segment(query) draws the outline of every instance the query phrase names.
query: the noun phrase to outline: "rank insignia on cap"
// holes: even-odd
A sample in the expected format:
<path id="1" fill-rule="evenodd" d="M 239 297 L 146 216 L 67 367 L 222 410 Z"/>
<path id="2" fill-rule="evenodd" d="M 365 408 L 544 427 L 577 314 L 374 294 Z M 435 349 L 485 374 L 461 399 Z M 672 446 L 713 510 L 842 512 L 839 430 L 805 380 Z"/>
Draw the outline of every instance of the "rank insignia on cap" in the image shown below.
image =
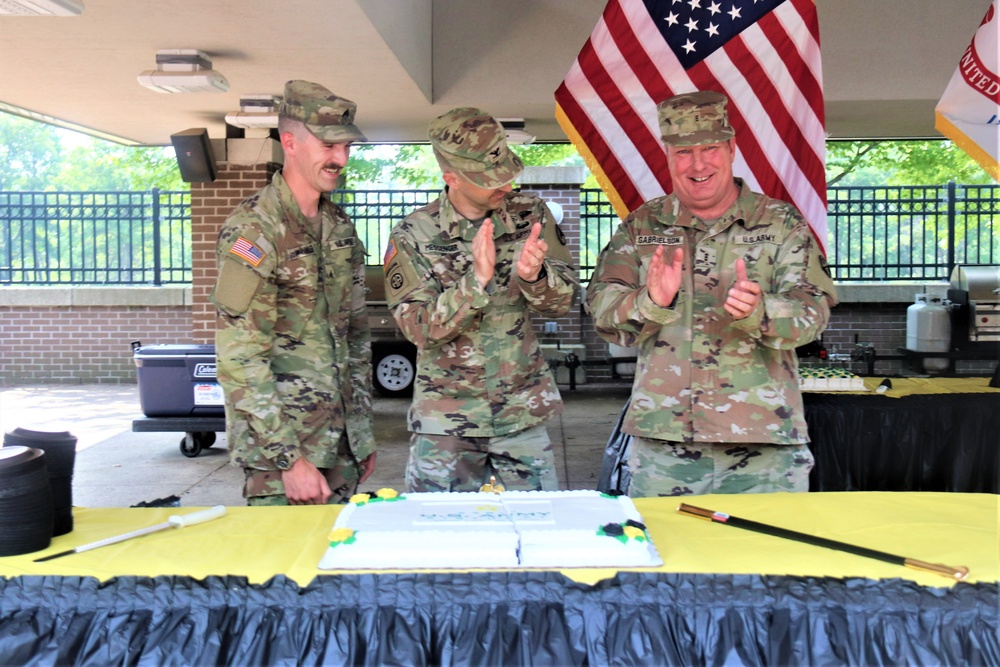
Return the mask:
<path id="1" fill-rule="evenodd" d="M 237 240 L 230 249 L 231 253 L 247 261 L 255 267 L 259 265 L 266 255 L 260 248 L 241 236 Z"/>

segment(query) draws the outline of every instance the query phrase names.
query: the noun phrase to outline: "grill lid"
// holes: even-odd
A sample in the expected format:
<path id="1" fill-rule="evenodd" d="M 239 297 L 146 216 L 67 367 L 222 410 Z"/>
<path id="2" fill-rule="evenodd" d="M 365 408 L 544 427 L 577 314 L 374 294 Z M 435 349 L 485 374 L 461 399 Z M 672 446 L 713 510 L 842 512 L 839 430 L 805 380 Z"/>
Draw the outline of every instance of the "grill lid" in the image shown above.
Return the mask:
<path id="1" fill-rule="evenodd" d="M 967 291 L 969 299 L 983 305 L 1000 301 L 1000 265 L 990 265 L 988 266 L 956 266 L 951 275 L 950 280 L 952 289 Z"/>

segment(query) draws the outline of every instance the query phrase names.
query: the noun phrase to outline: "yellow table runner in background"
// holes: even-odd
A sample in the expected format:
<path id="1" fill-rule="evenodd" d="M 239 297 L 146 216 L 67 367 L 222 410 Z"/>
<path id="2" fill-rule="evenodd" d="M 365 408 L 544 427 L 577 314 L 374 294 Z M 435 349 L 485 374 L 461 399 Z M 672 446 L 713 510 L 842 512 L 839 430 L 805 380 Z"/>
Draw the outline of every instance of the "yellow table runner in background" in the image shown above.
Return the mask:
<path id="1" fill-rule="evenodd" d="M 974 393 L 1000 393 L 1000 388 L 989 387 L 990 378 L 982 377 L 969 377 L 943 378 L 889 378 L 893 386 L 883 394 L 891 398 L 897 398 L 910 395 L 921 394 L 951 394 Z M 873 393 L 885 378 L 879 377 L 868 377 L 863 378 L 866 388 Z M 862 394 L 862 392 L 835 392 L 839 393 L 847 393 Z"/>

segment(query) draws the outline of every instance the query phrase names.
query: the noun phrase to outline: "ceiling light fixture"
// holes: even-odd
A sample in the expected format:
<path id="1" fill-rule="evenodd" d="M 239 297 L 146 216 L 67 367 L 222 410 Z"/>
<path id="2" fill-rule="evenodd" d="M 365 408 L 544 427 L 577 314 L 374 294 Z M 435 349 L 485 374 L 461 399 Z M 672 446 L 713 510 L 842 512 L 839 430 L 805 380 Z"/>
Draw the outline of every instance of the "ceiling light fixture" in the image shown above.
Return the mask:
<path id="1" fill-rule="evenodd" d="M 525 122 L 523 118 L 499 118 L 497 120 L 504 129 L 508 143 L 526 145 L 533 143 L 536 137 L 525 130 Z"/>
<path id="2" fill-rule="evenodd" d="M 274 95 L 265 94 L 261 95 L 243 95 L 240 99 L 240 111 L 228 113 L 225 117 L 226 123 L 234 127 L 249 129 L 269 129 L 278 127 L 278 111 L 282 98 Z"/>
<path id="3" fill-rule="evenodd" d="M 0 0 L 0 15 L 29 16 L 71 16 L 80 15 L 84 9 L 83 3 L 79 0 Z"/>
<path id="4" fill-rule="evenodd" d="M 143 72 L 137 76 L 139 83 L 145 87 L 160 93 L 179 93 L 224 92 L 229 90 L 229 84 L 225 77 L 212 69 L 212 63 L 208 55 L 201 51 L 192 49 L 157 50 L 156 61 L 157 69 Z"/>

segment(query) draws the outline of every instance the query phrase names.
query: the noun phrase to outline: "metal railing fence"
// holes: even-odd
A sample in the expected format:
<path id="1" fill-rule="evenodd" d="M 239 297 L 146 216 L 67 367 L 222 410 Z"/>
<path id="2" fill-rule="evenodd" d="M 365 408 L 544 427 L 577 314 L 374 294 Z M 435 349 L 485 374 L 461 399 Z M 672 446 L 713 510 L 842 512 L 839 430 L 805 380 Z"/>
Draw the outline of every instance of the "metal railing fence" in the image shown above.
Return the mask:
<path id="1" fill-rule="evenodd" d="M 843 281 L 948 280 L 955 265 L 1000 264 L 1000 186 L 960 186 L 950 183 L 943 186 L 841 187 L 828 189 L 829 260 L 835 279 Z"/>
<path id="2" fill-rule="evenodd" d="M 186 284 L 192 280 L 190 197 L 189 192 L 153 190 L 145 192 L 0 192 L 0 285 Z M 828 259 L 836 281 L 947 280 L 956 264 L 1000 264 L 1000 185 L 961 186 L 950 183 L 944 186 L 838 187 L 828 188 Z M 415 190 L 337 190 L 330 195 L 351 216 L 368 251 L 370 264 L 380 264 L 392 226 L 415 208 L 425 205 L 439 195 L 439 189 Z M 602 190 L 580 190 L 580 278 L 588 281 L 599 254 L 620 222 Z"/>
<path id="3" fill-rule="evenodd" d="M 138 284 L 157 285 L 192 282 L 190 193 L 185 191 L 163 191 L 155 190 L 140 192 L 0 192 L 0 284 L 27 284 L 42 285 L 65 284 Z"/>
<path id="4" fill-rule="evenodd" d="M 441 189 L 415 189 L 413 190 L 337 190 L 331 193 L 331 199 L 345 210 L 351 218 L 368 253 L 368 265 L 381 264 L 393 226 L 415 209 L 430 203 L 440 194 Z"/>
<path id="5" fill-rule="evenodd" d="M 947 281 L 955 265 L 1000 264 L 1000 185 L 958 185 L 951 183 L 942 186 L 828 187 L 828 230 L 827 257 L 834 279 L 838 281 Z M 581 190 L 581 274 L 588 281 L 598 254 L 611 238 L 619 219 L 600 190 Z"/>

